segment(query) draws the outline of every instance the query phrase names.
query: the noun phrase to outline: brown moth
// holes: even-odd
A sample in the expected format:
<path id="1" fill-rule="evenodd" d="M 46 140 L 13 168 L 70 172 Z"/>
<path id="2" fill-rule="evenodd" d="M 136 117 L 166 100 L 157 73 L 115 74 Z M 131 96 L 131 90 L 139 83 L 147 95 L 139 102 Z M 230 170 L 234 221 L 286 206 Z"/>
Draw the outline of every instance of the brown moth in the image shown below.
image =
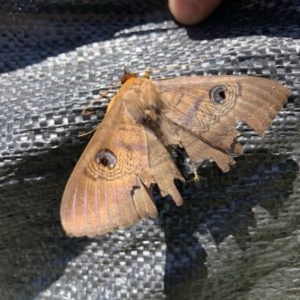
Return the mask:
<path id="1" fill-rule="evenodd" d="M 66 186 L 63 196 L 60 213 L 63 228 L 69 236 L 87 236 L 92 237 L 130 226 L 142 218 L 158 216 L 151 191 L 152 184 L 157 184 L 162 196 L 171 195 L 177 206 L 184 202 L 174 183 L 174 179 L 184 180 L 167 149 L 168 145 L 178 145 L 185 149 L 192 162 L 207 159 L 213 159 L 223 172 L 227 172 L 235 162 L 230 153 L 242 154 L 242 146 L 234 140 L 239 133 L 236 129 L 237 121 L 243 121 L 253 128 L 261 136 L 283 106 L 289 93 L 285 87 L 273 80 L 248 76 L 229 76 L 185 77 L 162 80 L 150 80 L 148 71 L 143 78 L 127 73 L 124 77 L 123 84 L 109 105 L 105 116 L 77 164 Z"/>

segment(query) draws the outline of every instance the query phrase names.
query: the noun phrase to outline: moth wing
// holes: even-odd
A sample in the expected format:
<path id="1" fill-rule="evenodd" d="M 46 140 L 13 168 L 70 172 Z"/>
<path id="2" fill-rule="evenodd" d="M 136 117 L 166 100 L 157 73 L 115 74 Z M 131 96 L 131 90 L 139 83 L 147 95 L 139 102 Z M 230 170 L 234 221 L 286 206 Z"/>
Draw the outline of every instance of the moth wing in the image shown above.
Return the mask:
<path id="1" fill-rule="evenodd" d="M 258 134 L 262 134 L 270 124 L 284 104 L 289 93 L 287 89 L 277 82 L 269 79 L 247 76 L 212 76 L 210 77 L 201 77 L 179 78 L 154 81 L 155 86 L 165 106 L 164 116 L 167 120 L 164 125 L 165 129 L 164 133 L 170 143 L 179 144 L 184 147 L 192 160 L 196 161 L 202 159 L 213 159 L 224 172 L 229 170 L 234 161 L 228 153 L 233 151 L 237 153 L 242 153 L 242 146 L 234 140 L 239 133 L 235 128 L 238 121 L 243 121 L 255 130 Z"/>
<path id="2" fill-rule="evenodd" d="M 113 105 L 101 123 L 82 155 L 69 179 L 64 192 L 60 211 L 63 228 L 69 236 L 82 236 L 86 235 L 91 237 L 111 232 L 115 229 L 129 226 L 137 222 L 138 218 L 153 217 L 157 216 L 157 210 L 152 198 L 150 187 L 145 185 L 141 180 L 139 174 L 143 170 L 148 170 L 148 149 L 146 133 L 142 126 L 138 126 L 124 110 L 123 103 L 119 101 Z"/>

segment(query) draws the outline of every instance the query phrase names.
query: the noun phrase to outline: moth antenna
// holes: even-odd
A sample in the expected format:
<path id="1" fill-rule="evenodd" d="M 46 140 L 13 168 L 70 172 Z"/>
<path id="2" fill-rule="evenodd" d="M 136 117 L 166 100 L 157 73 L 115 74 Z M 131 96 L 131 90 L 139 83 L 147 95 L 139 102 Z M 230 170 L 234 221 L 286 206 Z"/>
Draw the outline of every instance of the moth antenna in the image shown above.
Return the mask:
<path id="1" fill-rule="evenodd" d="M 150 78 L 150 76 L 152 72 L 152 63 L 150 63 L 148 70 L 147 69 L 142 77 L 143 78 L 151 79 Z"/>
<path id="2" fill-rule="evenodd" d="M 91 130 L 90 131 L 79 134 L 78 135 L 79 138 L 83 137 L 92 133 L 96 131 L 97 128 L 95 128 Z"/>
<path id="3" fill-rule="evenodd" d="M 125 65 L 124 65 L 123 69 L 124 75 L 128 73 L 128 72 Z"/>
<path id="4" fill-rule="evenodd" d="M 84 107 L 81 113 L 83 115 L 90 115 L 94 112 L 89 111 L 90 108 L 93 108 L 94 104 L 98 101 L 100 100 L 98 98 L 93 100 L 88 105 Z"/>

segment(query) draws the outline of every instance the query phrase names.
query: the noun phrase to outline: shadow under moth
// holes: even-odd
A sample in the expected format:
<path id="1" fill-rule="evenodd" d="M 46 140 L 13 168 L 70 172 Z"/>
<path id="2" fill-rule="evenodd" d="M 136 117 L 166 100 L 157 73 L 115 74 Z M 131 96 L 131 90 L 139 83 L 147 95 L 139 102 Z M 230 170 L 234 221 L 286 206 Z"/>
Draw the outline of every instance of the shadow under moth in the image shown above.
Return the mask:
<path id="1" fill-rule="evenodd" d="M 151 191 L 152 185 L 157 184 L 162 196 L 170 195 L 177 205 L 181 205 L 183 200 L 174 183 L 174 179 L 184 180 L 168 150 L 169 145 L 177 145 L 184 148 L 192 162 L 207 159 L 213 159 L 223 172 L 227 172 L 235 162 L 230 153 L 242 154 L 242 145 L 235 140 L 239 133 L 236 129 L 237 122 L 243 121 L 255 130 L 261 136 L 281 109 L 289 94 L 288 90 L 277 82 L 268 79 L 248 76 L 224 76 L 184 77 L 161 80 L 151 80 L 147 71 L 140 79 L 135 74 L 125 73 L 123 80 L 123 84 L 108 106 L 106 114 L 82 155 L 68 181 L 63 195 L 60 213 L 63 227 L 68 236 L 86 236 L 93 237 L 132 225 L 142 218 L 154 217 L 158 214 Z"/>

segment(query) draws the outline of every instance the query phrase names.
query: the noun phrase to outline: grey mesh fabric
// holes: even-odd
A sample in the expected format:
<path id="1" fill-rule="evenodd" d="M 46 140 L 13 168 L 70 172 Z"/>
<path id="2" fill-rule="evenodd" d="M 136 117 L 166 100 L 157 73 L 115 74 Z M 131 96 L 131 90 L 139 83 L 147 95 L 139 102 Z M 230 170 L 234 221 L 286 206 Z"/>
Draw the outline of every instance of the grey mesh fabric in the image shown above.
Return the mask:
<path id="1" fill-rule="evenodd" d="M 300 299 L 300 225 L 299 173 L 300 145 L 300 65 L 299 58 L 300 40 L 299 2 L 295 0 L 247 1 L 227 1 L 204 23 L 190 27 L 182 27 L 171 18 L 164 1 L 1 1 L 0 28 L 0 128 L 1 132 L 0 151 L 0 299 L 271 299 Z M 88 141 L 89 136 L 78 137 L 79 133 L 91 131 L 103 117 L 109 100 L 103 96 L 96 106 L 94 115 L 82 116 L 82 109 L 100 93 L 108 91 L 111 97 L 117 88 L 109 88 L 118 82 L 125 65 L 130 71 L 143 72 L 151 65 L 154 79 L 182 76 L 230 74 L 248 74 L 262 76 L 279 81 L 290 89 L 291 93 L 287 103 L 264 137 L 260 138 L 246 125 L 238 124 L 243 134 L 239 140 L 244 144 L 245 154 L 237 158 L 237 165 L 228 173 L 224 174 L 213 164 L 202 165 L 198 170 L 202 179 L 198 188 L 193 181 L 178 185 L 185 201 L 183 207 L 176 207 L 172 200 L 156 195 L 159 217 L 154 220 L 145 220 L 128 229 L 93 239 L 66 237 L 60 225 L 59 210 L 63 189 L 72 170 Z"/>

